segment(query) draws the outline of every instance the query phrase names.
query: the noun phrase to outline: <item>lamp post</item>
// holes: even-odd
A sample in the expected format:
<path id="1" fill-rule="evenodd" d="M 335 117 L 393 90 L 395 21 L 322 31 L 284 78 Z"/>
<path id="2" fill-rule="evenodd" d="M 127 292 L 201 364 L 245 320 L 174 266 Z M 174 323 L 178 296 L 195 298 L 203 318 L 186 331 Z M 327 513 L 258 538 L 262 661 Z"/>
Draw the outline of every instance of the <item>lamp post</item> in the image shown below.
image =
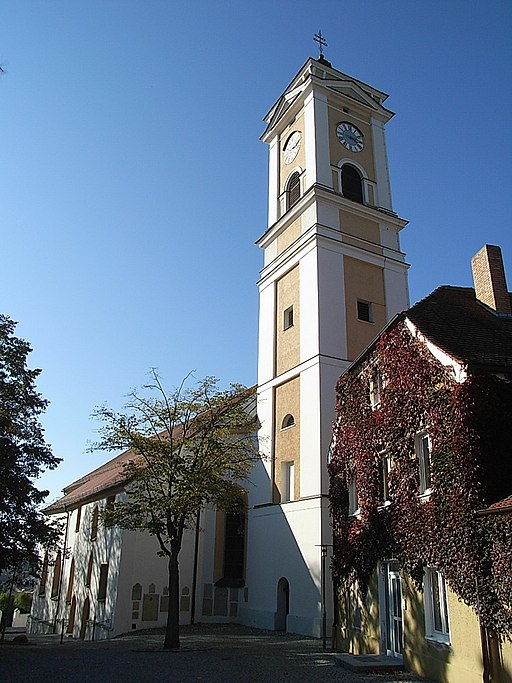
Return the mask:
<path id="1" fill-rule="evenodd" d="M 326 571 L 327 549 L 333 546 L 330 544 L 320 544 L 321 552 L 321 592 L 322 614 L 322 645 L 324 652 L 326 649 L 327 616 L 326 605 Z"/>

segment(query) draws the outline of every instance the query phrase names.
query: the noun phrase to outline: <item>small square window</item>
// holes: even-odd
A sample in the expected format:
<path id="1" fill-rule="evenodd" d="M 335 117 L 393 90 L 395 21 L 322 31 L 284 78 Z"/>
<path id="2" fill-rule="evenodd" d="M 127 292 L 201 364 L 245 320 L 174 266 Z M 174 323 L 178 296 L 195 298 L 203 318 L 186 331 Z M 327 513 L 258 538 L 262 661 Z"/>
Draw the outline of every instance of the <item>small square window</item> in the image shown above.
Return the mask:
<path id="1" fill-rule="evenodd" d="M 372 304 L 369 302 L 358 300 L 357 303 L 357 315 L 358 319 L 363 321 L 370 322 L 374 322 L 373 317 Z"/>
<path id="2" fill-rule="evenodd" d="M 292 327 L 294 323 L 293 318 L 293 306 L 289 306 L 284 312 L 283 329 L 286 330 Z"/>

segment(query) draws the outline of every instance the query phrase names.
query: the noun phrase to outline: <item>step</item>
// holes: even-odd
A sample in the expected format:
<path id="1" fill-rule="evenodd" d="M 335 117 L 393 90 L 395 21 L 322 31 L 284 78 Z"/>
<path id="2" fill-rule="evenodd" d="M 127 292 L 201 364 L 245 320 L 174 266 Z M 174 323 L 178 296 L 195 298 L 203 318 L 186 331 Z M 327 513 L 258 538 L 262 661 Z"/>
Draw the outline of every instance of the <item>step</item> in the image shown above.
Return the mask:
<path id="1" fill-rule="evenodd" d="M 403 671 L 405 670 L 401 659 L 394 658 L 390 656 L 378 654 L 367 654 L 355 655 L 346 653 L 334 655 L 335 665 L 345 668 L 354 672 L 395 671 Z"/>

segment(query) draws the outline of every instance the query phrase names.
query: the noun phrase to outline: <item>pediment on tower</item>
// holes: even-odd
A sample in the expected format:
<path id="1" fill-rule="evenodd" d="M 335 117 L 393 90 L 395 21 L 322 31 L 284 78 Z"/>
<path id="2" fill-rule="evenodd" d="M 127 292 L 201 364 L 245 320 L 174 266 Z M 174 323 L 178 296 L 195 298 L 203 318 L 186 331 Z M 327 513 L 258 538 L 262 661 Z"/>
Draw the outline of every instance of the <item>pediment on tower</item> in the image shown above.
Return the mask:
<path id="1" fill-rule="evenodd" d="M 307 83 L 301 83 L 300 85 L 288 89 L 279 99 L 264 119 L 267 124 L 267 127 L 261 139 L 263 139 L 268 131 L 276 126 L 279 121 L 299 98 L 307 87 Z"/>
<path id="2" fill-rule="evenodd" d="M 368 107 L 374 111 L 382 114 L 386 119 L 390 119 L 395 114 L 382 106 L 382 102 L 387 96 L 377 91 L 372 92 L 368 91 L 360 84 L 354 80 L 345 80 L 334 79 L 322 81 L 322 85 L 332 91 Z"/>

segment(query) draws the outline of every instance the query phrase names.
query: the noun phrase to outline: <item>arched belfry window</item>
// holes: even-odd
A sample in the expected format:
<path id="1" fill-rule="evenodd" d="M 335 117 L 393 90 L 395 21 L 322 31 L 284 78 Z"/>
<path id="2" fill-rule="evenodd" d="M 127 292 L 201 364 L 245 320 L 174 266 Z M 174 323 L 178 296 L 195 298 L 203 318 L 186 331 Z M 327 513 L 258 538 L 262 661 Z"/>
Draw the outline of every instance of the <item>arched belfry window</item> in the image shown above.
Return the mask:
<path id="1" fill-rule="evenodd" d="M 287 184 L 287 209 L 290 209 L 300 198 L 300 174 L 296 171 L 291 175 Z"/>
<path id="2" fill-rule="evenodd" d="M 343 164 L 341 175 L 342 187 L 342 192 L 344 197 L 362 204 L 363 203 L 363 189 L 362 178 L 358 170 L 350 164 Z"/>

